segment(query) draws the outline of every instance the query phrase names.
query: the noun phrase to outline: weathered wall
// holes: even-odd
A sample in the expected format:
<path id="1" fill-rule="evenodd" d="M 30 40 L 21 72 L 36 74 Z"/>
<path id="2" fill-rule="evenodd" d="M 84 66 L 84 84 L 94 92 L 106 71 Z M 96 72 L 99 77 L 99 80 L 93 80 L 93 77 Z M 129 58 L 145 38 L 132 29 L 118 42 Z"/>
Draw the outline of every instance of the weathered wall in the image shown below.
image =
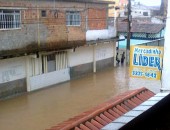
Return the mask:
<path id="1" fill-rule="evenodd" d="M 31 77 L 30 78 L 30 84 L 29 88 L 30 87 L 29 91 L 31 91 L 39 89 L 50 86 L 50 85 L 54 85 L 55 84 L 64 82 L 70 80 L 69 69 L 65 69 L 57 71 L 56 71 L 44 74 Z"/>
<path id="2" fill-rule="evenodd" d="M 25 62 L 25 57 L 21 57 L 19 58 L 14 58 L 2 60 L 0 60 L 0 84 L 3 83 L 4 83 L 16 80 L 25 78 L 26 77 L 26 73 L 25 69 L 26 71 Z"/>
<path id="3" fill-rule="evenodd" d="M 4 1 L 2 0 L 0 3 L 0 8 L 7 9 L 11 9 L 12 6 L 12 8 L 21 10 L 21 24 L 22 22 L 21 28 L 18 29 L 14 29 L 0 30 L 0 37 L 1 43 L 0 50 L 11 50 L 15 49 L 30 50 L 35 50 L 34 53 L 37 49 L 39 45 L 39 50 L 52 49 L 57 49 L 68 48 L 73 46 L 84 45 L 85 43 L 85 35 L 86 31 L 85 26 L 85 12 L 82 10 L 85 9 L 85 3 L 65 2 L 58 2 L 54 3 L 53 1 L 26 1 L 16 0 Z M 81 21 L 82 21 L 80 26 L 66 26 L 66 11 L 71 11 L 80 11 L 81 17 Z M 46 10 L 47 17 L 41 17 L 41 10 Z M 4 52 L 0 54 L 4 55 Z M 75 42 L 78 41 L 80 42 Z"/>
<path id="4" fill-rule="evenodd" d="M 20 29 L 0 30 L 0 50 L 6 50 L 1 53 L 2 56 L 6 54 L 9 55 L 10 53 L 14 54 L 19 53 L 18 50 L 22 50 L 23 53 L 28 51 L 29 52 L 33 51 L 34 52 L 44 50 L 55 50 L 74 47 L 86 44 L 86 29 L 96 29 L 98 30 L 107 28 L 107 4 L 84 3 L 72 2 L 45 1 L 21 0 L 12 0 L 6 1 L 2 0 L 0 3 L 0 8 L 11 9 L 11 7 L 15 9 L 21 9 L 21 22 L 22 24 Z M 81 17 L 81 22 L 80 26 L 66 26 L 66 11 L 80 11 Z M 46 9 L 46 17 L 41 17 L 41 11 Z M 10 52 L 9 50 L 15 50 L 14 52 Z"/>
<path id="5" fill-rule="evenodd" d="M 95 48 L 95 57 L 96 61 L 97 61 L 113 57 L 114 53 L 114 44 L 116 43 L 105 43 L 105 44 L 89 45 L 90 46 L 80 47 L 75 49 L 75 52 L 70 52 L 68 53 L 69 65 L 71 67 L 84 64 L 93 62 L 94 54 L 93 55 L 94 51 L 94 46 Z"/>
<path id="6" fill-rule="evenodd" d="M 88 29 L 91 30 L 97 30 L 106 29 L 107 27 L 107 14 L 108 16 L 107 12 L 108 13 L 106 9 L 105 8 L 101 9 L 102 8 L 97 9 L 91 8 L 88 10 Z"/>
<path id="7" fill-rule="evenodd" d="M 24 79 L 21 79 L 5 83 L 0 84 L 0 99 L 4 99 L 9 98 L 13 96 L 19 95 L 24 93 L 27 92 L 26 81 L 25 77 Z"/>
<path id="8" fill-rule="evenodd" d="M 89 63 L 93 61 L 93 48 L 91 45 L 90 47 L 86 46 L 87 47 L 80 47 L 75 49 L 75 52 L 69 52 L 68 55 L 69 63 L 69 67 L 71 67 L 83 64 Z"/>
<path id="9" fill-rule="evenodd" d="M 20 49 L 25 49 L 31 51 L 36 49 L 38 45 L 37 32 L 37 25 L 35 24 L 27 24 L 22 26 L 22 29 L 10 30 L 6 30 L 0 31 L 0 49 L 1 51 L 4 50 Z M 46 26 L 42 24 L 40 24 L 40 31 L 39 29 L 40 35 L 40 41 L 41 43 L 45 43 L 47 38 L 47 35 L 48 31 Z"/>
<path id="10" fill-rule="evenodd" d="M 93 72 L 93 63 L 95 60 L 96 64 L 96 70 L 99 71 L 107 68 L 111 66 L 114 66 L 114 58 L 113 58 L 115 54 L 115 50 L 113 49 L 116 49 L 114 43 L 108 43 L 106 44 L 101 44 L 88 46 L 84 47 L 76 48 L 75 52 L 70 52 L 68 53 L 70 70 L 70 78 L 72 79 L 80 77 L 88 74 Z"/>
<path id="11" fill-rule="evenodd" d="M 96 63 L 96 70 L 99 71 L 114 65 L 115 61 L 114 62 L 115 50 L 115 45 L 114 41 L 109 43 L 102 43 L 95 45 L 85 46 L 76 48 L 74 53 L 74 50 L 68 50 L 68 51 L 65 56 L 62 57 L 66 59 L 62 59 L 61 57 L 62 56 L 57 54 L 60 52 L 56 52 L 56 55 L 58 55 L 55 60 L 56 64 L 56 70 L 52 72 L 47 72 L 43 73 L 42 70 L 42 55 L 47 55 L 52 53 L 42 53 L 38 58 L 36 55 L 32 55 L 28 56 L 12 58 L 3 60 L 0 60 L 0 99 L 24 93 L 24 92 L 36 90 L 42 88 L 59 83 L 63 82 L 89 74 L 93 72 L 94 62 Z M 60 67 L 60 68 L 57 69 L 58 63 Z M 61 65 L 62 63 L 63 67 Z M 68 58 L 67 56 L 68 53 Z"/>
<path id="12" fill-rule="evenodd" d="M 5 98 L 9 96 L 17 95 L 27 91 L 26 82 L 26 74 L 25 57 L 22 57 L 18 58 L 14 58 L 3 60 L 0 61 L 0 99 Z"/>

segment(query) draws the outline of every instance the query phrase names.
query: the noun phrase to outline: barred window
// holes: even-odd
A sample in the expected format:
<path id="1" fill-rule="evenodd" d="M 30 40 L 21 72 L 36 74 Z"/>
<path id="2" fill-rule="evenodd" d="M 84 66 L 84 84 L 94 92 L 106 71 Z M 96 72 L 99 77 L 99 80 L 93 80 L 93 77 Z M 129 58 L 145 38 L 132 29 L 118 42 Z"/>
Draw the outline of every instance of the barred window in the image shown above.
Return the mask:
<path id="1" fill-rule="evenodd" d="M 69 26 L 80 26 L 81 16 L 80 17 L 80 12 L 76 11 L 68 11 L 66 14 L 66 24 Z"/>
<path id="2" fill-rule="evenodd" d="M 21 27 L 21 15 L 20 10 L 5 9 L 0 9 L 0 28 L 1 30 L 8 29 L 16 29 Z"/>

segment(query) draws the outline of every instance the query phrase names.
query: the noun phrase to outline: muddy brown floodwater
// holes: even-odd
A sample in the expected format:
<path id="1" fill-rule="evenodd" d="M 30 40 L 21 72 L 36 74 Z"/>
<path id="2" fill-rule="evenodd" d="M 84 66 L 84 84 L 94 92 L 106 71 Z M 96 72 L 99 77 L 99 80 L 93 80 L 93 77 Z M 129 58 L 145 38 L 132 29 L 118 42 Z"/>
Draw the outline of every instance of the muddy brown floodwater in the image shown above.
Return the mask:
<path id="1" fill-rule="evenodd" d="M 160 81 L 148 81 L 140 79 L 133 79 L 129 78 L 128 67 L 121 67 L 111 68 L 95 74 L 91 74 L 85 77 L 67 82 L 57 85 L 52 86 L 47 88 L 17 97 L 8 100 L 0 101 L 0 130 L 44 130 L 61 122 L 67 119 L 85 111 L 103 102 L 108 100 L 112 97 L 117 95 L 130 89 L 134 89 L 142 87 L 147 87 L 155 93 L 159 92 L 161 85 Z"/>

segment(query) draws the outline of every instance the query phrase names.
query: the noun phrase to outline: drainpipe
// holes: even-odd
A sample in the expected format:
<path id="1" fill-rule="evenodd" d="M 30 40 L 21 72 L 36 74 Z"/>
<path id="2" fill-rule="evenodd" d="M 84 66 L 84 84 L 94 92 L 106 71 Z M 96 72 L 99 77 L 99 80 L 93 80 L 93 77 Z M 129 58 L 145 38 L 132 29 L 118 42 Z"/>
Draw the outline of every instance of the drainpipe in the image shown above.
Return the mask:
<path id="1" fill-rule="evenodd" d="M 93 45 L 93 72 L 96 73 L 96 47 L 95 46 L 97 45 Z"/>
<path id="2" fill-rule="evenodd" d="M 161 90 L 164 91 L 170 91 L 170 82 L 169 84 L 170 78 L 170 60 L 169 56 L 170 52 L 170 43 L 169 45 L 170 41 L 170 37 L 169 39 L 170 31 L 170 2 L 168 2 L 168 11 L 166 25 L 167 31 L 166 29 L 165 36 L 164 51 L 163 66 L 162 81 L 162 86 Z"/>

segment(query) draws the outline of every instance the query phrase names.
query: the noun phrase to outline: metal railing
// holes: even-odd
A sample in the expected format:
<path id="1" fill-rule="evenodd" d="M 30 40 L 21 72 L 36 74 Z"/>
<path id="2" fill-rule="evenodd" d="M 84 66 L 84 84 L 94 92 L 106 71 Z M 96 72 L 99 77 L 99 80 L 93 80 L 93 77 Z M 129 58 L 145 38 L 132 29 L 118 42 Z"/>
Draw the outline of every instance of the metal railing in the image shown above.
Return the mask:
<path id="1" fill-rule="evenodd" d="M 12 29 L 16 29 L 21 27 L 21 18 L 20 11 L 10 10 L 11 11 L 5 10 L 0 10 L 0 30 Z"/>

